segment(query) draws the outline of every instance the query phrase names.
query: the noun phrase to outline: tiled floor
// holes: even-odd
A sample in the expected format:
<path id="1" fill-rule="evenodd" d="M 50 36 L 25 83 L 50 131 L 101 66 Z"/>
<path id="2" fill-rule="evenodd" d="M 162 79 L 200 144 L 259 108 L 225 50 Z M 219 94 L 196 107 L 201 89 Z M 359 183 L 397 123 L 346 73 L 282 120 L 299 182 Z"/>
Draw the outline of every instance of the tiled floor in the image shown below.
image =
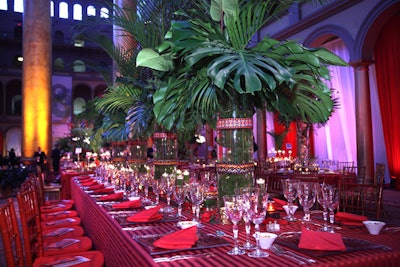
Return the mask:
<path id="1" fill-rule="evenodd" d="M 388 225 L 395 226 L 400 226 L 400 190 L 385 189 L 383 194 L 384 206 L 384 216 L 382 220 L 386 222 Z M 0 266 L 5 266 L 5 258 L 2 241 L 0 243 Z M 15 208 L 16 206 L 17 217 L 19 217 L 19 212 L 18 205 L 17 201 L 15 197 L 13 197 Z M 8 200 L 3 198 L 0 201 L 0 206 Z M 0 239 L 1 241 L 1 236 Z"/>

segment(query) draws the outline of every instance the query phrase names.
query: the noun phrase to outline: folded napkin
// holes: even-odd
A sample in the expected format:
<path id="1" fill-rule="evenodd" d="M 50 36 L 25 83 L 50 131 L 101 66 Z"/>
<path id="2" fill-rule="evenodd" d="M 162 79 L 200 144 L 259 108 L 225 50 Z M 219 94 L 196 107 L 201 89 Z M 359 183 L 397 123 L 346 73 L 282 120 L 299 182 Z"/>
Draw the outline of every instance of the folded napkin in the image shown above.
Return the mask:
<path id="1" fill-rule="evenodd" d="M 278 210 L 284 210 L 283 207 L 285 205 L 287 205 L 287 201 L 276 198 L 273 198 L 273 200 L 275 203 L 275 209 Z"/>
<path id="2" fill-rule="evenodd" d="M 98 181 L 93 180 L 92 181 L 82 182 L 79 184 L 82 186 L 91 186 L 99 184 L 96 182 Z"/>
<path id="3" fill-rule="evenodd" d="M 163 215 L 157 212 L 160 210 L 161 206 L 156 206 L 156 207 L 145 210 L 137 213 L 127 218 L 127 221 L 132 222 L 150 222 L 157 221 L 162 219 Z"/>
<path id="4" fill-rule="evenodd" d="M 119 192 L 117 193 L 111 194 L 104 196 L 100 197 L 99 200 L 100 201 L 108 201 L 121 200 L 123 197 L 123 192 Z"/>
<path id="5" fill-rule="evenodd" d="M 113 204 L 112 207 L 114 209 L 124 209 L 133 208 L 137 208 L 141 207 L 141 201 L 139 200 L 135 200 L 131 201 L 126 201 L 119 203 Z"/>
<path id="6" fill-rule="evenodd" d="M 301 237 L 299 242 L 298 247 L 302 249 L 318 250 L 331 251 L 345 251 L 346 248 L 343 242 L 342 235 L 338 233 L 323 232 L 317 231 L 308 230 L 303 227 Z"/>
<path id="7" fill-rule="evenodd" d="M 103 184 L 94 184 L 96 185 L 92 185 L 88 187 L 88 190 L 95 190 L 102 189 L 106 186 Z"/>
<path id="8" fill-rule="evenodd" d="M 80 180 L 85 180 L 94 179 L 92 177 L 85 175 L 80 176 L 76 177 L 76 179 L 82 181 Z"/>
<path id="9" fill-rule="evenodd" d="M 108 187 L 109 188 L 105 188 L 93 190 L 91 194 L 113 194 L 114 192 L 114 188 Z"/>
<path id="10" fill-rule="evenodd" d="M 345 212 L 337 212 L 335 215 L 335 219 L 338 223 L 339 222 L 344 225 L 355 226 L 363 226 L 363 221 L 369 220 L 368 219 L 368 217 L 361 215 L 354 214 Z"/>
<path id="11" fill-rule="evenodd" d="M 176 231 L 176 232 L 166 235 L 155 241 L 154 241 L 153 245 L 160 248 L 169 249 L 186 249 L 191 248 L 195 244 L 198 239 L 196 232 L 197 230 L 197 226 L 193 226 L 188 228 Z"/>

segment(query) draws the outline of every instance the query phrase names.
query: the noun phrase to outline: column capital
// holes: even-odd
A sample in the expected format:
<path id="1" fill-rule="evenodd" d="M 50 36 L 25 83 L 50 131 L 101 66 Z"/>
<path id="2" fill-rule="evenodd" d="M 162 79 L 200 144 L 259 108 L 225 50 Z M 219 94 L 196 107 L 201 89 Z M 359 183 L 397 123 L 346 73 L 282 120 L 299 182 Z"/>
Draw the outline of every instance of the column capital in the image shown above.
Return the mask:
<path id="1" fill-rule="evenodd" d="M 355 69 L 359 69 L 357 70 L 364 69 L 368 69 L 369 66 L 375 63 L 373 62 L 375 61 L 369 60 L 356 60 L 358 61 L 353 61 L 348 64 L 354 68 Z"/>

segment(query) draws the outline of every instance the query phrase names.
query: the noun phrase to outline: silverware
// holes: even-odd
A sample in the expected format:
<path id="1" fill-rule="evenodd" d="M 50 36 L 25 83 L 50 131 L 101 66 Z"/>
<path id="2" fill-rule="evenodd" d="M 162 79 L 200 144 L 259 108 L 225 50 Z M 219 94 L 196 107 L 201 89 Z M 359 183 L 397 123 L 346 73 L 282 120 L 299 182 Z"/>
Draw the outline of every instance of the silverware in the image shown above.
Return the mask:
<path id="1" fill-rule="evenodd" d="M 292 259 L 298 262 L 300 265 L 305 264 L 312 263 L 316 263 L 316 261 L 310 258 L 302 256 L 294 252 L 287 250 L 276 244 L 273 244 L 270 248 L 271 251 L 278 255 L 284 256 Z"/>
<path id="2" fill-rule="evenodd" d="M 196 258 L 211 257 L 216 255 L 212 253 L 203 253 L 201 254 L 195 254 L 181 255 L 177 255 L 169 257 L 162 257 L 153 259 L 155 263 L 168 262 L 173 262 L 173 261 L 189 259 Z"/>
<path id="3" fill-rule="evenodd" d="M 221 230 L 217 230 L 215 234 L 217 237 L 227 237 L 232 239 L 235 240 L 233 236 L 227 234 L 223 231 Z"/>

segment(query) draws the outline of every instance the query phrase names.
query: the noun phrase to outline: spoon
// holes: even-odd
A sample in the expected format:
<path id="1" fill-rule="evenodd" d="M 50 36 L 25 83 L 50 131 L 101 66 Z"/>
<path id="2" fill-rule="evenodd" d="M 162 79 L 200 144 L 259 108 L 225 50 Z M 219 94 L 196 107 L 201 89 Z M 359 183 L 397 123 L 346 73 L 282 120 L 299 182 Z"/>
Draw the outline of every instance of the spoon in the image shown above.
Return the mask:
<path id="1" fill-rule="evenodd" d="M 234 240 L 234 237 L 225 233 L 225 232 L 221 230 L 217 230 L 216 232 L 216 236 L 221 237 L 226 237 L 230 238 Z"/>

